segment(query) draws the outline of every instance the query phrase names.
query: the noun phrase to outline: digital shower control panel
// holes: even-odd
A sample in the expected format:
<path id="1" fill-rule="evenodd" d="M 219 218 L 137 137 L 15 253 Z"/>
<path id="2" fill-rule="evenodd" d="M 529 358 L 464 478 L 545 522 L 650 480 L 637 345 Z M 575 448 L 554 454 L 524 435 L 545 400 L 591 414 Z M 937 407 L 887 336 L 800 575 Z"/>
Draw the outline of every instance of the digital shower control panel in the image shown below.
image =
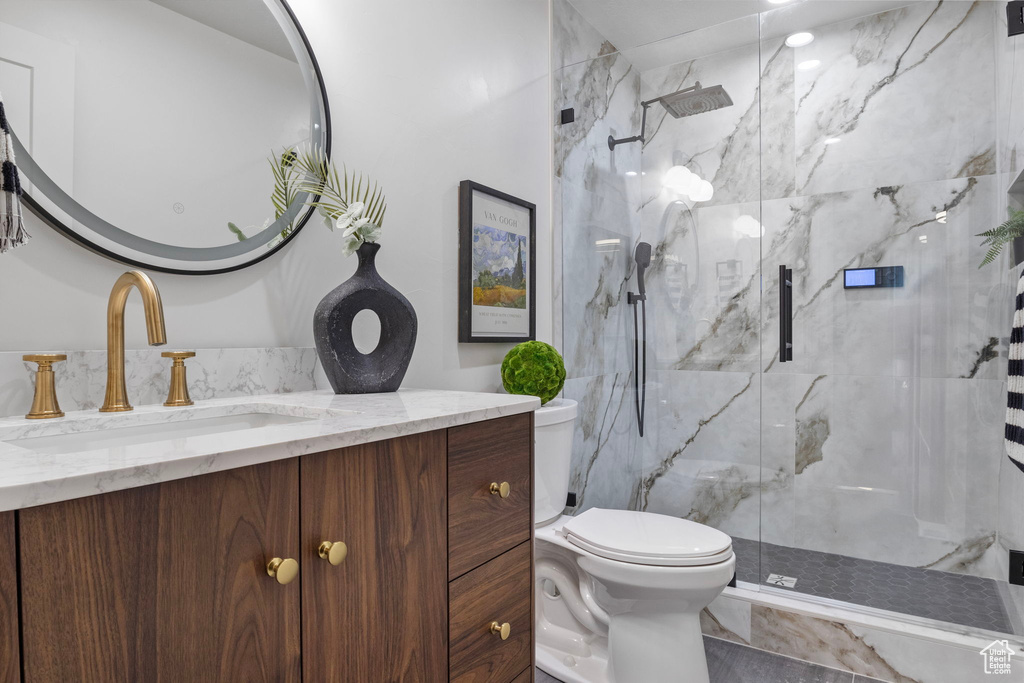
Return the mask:
<path id="1" fill-rule="evenodd" d="M 844 269 L 844 288 L 851 289 L 889 287 L 902 287 L 904 283 L 904 266 L 889 266 L 885 267 L 850 269 Z"/>

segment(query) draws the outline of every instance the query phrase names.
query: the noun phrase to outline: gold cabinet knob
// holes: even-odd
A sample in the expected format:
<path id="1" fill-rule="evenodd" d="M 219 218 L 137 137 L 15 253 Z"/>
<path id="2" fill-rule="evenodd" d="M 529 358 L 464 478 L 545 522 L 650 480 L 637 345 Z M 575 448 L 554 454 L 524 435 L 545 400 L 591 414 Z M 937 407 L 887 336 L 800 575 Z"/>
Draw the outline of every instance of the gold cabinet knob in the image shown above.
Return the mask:
<path id="1" fill-rule="evenodd" d="M 30 411 L 25 417 L 29 419 L 41 419 L 62 417 L 66 414 L 61 411 L 57 399 L 55 387 L 55 377 L 52 367 L 53 363 L 67 360 L 67 354 L 29 354 L 23 356 L 23 361 L 38 363 L 33 401 Z"/>
<path id="2" fill-rule="evenodd" d="M 509 482 L 501 482 L 500 484 L 496 482 L 492 482 L 489 486 L 489 490 L 491 494 L 498 495 L 504 499 L 510 495 L 511 489 Z"/>
<path id="3" fill-rule="evenodd" d="M 496 621 L 492 621 L 489 626 L 489 632 L 500 637 L 503 641 L 509 638 L 511 631 L 511 626 L 508 622 L 500 623 Z"/>
<path id="4" fill-rule="evenodd" d="M 173 407 L 193 405 L 194 401 L 189 397 L 184 359 L 195 357 L 196 353 L 192 351 L 181 351 L 179 352 L 161 352 L 162 357 L 172 359 L 171 378 L 168 396 L 163 406 Z"/>
<path id="5" fill-rule="evenodd" d="M 299 566 L 296 560 L 289 558 L 284 559 L 275 557 L 267 565 L 267 572 L 269 576 L 276 579 L 279 584 L 285 585 L 293 581 L 298 576 Z"/>
<path id="6" fill-rule="evenodd" d="M 346 559 L 348 550 L 346 543 L 339 541 L 324 541 L 318 547 L 318 554 L 320 558 L 327 560 L 330 564 L 335 566 L 339 565 Z"/>

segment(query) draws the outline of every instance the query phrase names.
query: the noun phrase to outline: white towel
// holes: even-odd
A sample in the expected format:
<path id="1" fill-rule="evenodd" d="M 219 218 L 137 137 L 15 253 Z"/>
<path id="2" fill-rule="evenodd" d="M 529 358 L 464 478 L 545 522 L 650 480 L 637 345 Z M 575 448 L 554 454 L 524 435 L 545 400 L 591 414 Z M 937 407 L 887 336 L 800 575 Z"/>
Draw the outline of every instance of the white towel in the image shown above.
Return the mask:
<path id="1" fill-rule="evenodd" d="M 22 190 L 18 173 L 15 163 L 13 143 L 8 122 L 5 114 L 2 97 L 0 95 L 0 254 L 25 243 L 30 237 L 25 228 L 21 208 L 21 200 Z"/>
<path id="2" fill-rule="evenodd" d="M 1007 412 L 1005 430 L 1006 451 L 1011 461 L 1024 471 L 1024 271 L 1017 283 L 1018 284 L 1009 351 L 1008 372 L 1007 382 L 1008 386 Z"/>

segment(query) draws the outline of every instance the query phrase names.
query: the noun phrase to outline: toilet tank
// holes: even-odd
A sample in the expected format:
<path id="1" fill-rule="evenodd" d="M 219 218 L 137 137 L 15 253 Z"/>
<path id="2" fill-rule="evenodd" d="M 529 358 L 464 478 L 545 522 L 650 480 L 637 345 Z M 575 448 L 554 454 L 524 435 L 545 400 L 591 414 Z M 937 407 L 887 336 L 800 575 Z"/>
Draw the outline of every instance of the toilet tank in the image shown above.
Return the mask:
<path id="1" fill-rule="evenodd" d="M 553 399 L 535 412 L 535 438 L 534 471 L 535 503 L 534 516 L 536 525 L 541 526 L 557 518 L 564 510 L 569 487 L 570 468 L 577 406 L 577 402 L 569 399 Z"/>

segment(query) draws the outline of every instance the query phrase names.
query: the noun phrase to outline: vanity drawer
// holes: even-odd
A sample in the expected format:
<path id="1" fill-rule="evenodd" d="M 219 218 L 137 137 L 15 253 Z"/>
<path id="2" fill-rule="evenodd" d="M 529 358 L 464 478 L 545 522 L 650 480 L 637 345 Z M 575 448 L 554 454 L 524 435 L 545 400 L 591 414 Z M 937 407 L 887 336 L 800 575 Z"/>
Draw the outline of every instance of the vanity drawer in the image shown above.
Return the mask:
<path id="1" fill-rule="evenodd" d="M 527 541 L 493 560 L 452 582 L 449 589 L 450 608 L 449 633 L 450 653 L 449 666 L 450 680 L 468 683 L 505 683 L 520 679 L 519 675 L 532 664 L 532 622 L 531 597 L 532 565 L 531 542 Z M 511 628 L 509 637 L 504 641 L 489 629 L 492 622 L 508 623 Z"/>
<path id="2" fill-rule="evenodd" d="M 529 413 L 451 428 L 448 435 L 448 523 L 449 579 L 454 579 L 511 548 L 531 538 L 532 516 L 532 482 L 533 414 Z M 509 492 L 506 498 L 489 490 L 492 484 L 508 483 Z"/>

